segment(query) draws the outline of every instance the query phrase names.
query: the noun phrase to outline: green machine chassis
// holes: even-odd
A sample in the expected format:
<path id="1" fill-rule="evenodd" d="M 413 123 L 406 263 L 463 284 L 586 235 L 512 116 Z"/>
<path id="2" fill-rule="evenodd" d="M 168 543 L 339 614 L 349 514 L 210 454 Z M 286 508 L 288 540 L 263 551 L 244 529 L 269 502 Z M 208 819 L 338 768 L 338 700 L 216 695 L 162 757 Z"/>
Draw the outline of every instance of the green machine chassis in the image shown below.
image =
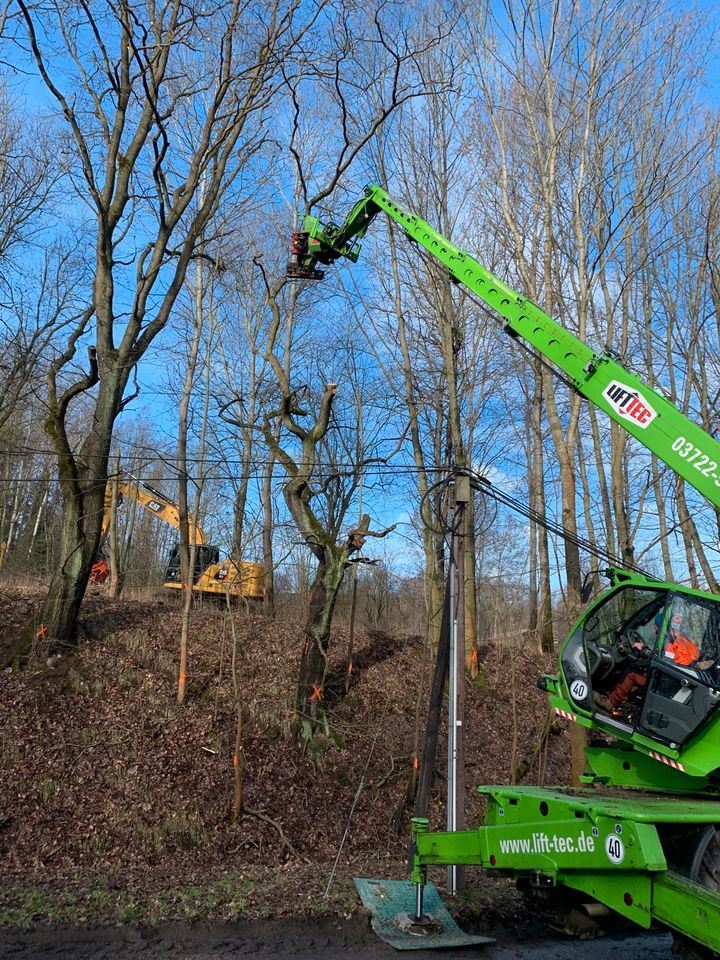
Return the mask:
<path id="1" fill-rule="evenodd" d="M 718 867 L 711 845 L 717 843 L 714 825 L 720 821 L 720 802 L 706 801 L 678 808 L 677 800 L 670 797 L 621 797 L 529 787 L 482 786 L 479 791 L 489 799 L 485 823 L 477 829 L 453 832 L 427 832 L 427 820 L 413 819 L 413 863 L 411 879 L 422 890 L 429 865 L 477 864 L 497 873 L 515 877 L 539 900 L 541 912 L 557 915 L 560 928 L 574 909 L 578 914 L 586 904 L 598 903 L 648 929 L 657 922 L 713 951 L 720 951 L 720 895 L 698 881 Z"/>
<path id="2" fill-rule="evenodd" d="M 679 595 L 715 605 L 720 598 L 623 571 L 609 571 L 612 588 L 583 614 L 560 651 L 560 673 L 540 679 L 556 712 L 574 722 L 612 735 L 616 742 L 587 749 L 587 789 L 578 791 L 527 787 L 484 786 L 477 789 L 488 798 L 484 823 L 473 830 L 429 833 L 427 820 L 414 817 L 411 882 L 416 886 L 416 919 L 423 916 L 423 892 L 429 865 L 476 864 L 516 879 L 532 903 L 560 929 L 577 931 L 577 917 L 590 923 L 599 909 L 619 914 L 646 928 L 657 922 L 674 931 L 676 951 L 693 960 L 720 954 L 720 800 L 711 797 L 720 793 L 720 711 L 714 710 L 720 696 L 713 679 L 676 667 L 674 681 L 694 687 L 705 706 L 691 734 L 678 743 L 643 726 L 642 718 L 620 725 L 593 705 L 591 676 L 588 670 L 586 699 L 574 699 L 562 658 L 575 642 L 588 657 L 585 635 L 591 616 L 619 590 L 631 588 L 667 597 L 664 629 L 668 629 L 672 598 Z M 340 227 L 307 214 L 292 238 L 288 277 L 316 281 L 324 276 L 318 268 L 344 258 L 356 263 L 362 238 L 381 211 L 402 228 L 406 236 L 446 267 L 452 280 L 463 285 L 502 318 L 505 332 L 523 342 L 562 373 L 573 389 L 604 412 L 701 493 L 714 506 L 720 509 L 720 443 L 606 351 L 595 351 L 510 287 L 378 186 L 370 186 Z M 659 645 L 651 667 L 672 677 L 673 670 L 661 662 Z"/>

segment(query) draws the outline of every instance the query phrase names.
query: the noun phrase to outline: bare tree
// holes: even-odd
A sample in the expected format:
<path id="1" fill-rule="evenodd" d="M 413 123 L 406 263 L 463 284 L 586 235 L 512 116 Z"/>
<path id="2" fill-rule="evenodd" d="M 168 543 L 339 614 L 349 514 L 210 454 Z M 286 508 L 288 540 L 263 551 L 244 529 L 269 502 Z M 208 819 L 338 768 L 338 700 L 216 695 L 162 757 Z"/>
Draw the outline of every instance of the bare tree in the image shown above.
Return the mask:
<path id="1" fill-rule="evenodd" d="M 0 82 L 0 428 L 32 394 L 37 394 L 41 360 L 45 361 L 53 339 L 72 318 L 78 307 L 74 289 L 80 278 L 81 267 L 72 244 L 64 243 L 59 238 L 47 240 L 55 217 L 53 190 L 59 175 L 56 145 L 46 129 L 25 110 L 13 102 L 7 89 Z M 5 16 L 0 12 L 0 27 L 4 26 Z"/>
<path id="2" fill-rule="evenodd" d="M 346 7 L 332 29 L 330 48 L 319 50 L 312 67 L 300 72 L 286 71 L 290 124 L 288 142 L 294 165 L 301 214 L 309 214 L 338 192 L 338 186 L 348 180 L 351 167 L 401 105 L 429 93 L 429 86 L 417 68 L 418 55 L 436 42 L 441 29 L 435 28 L 415 8 L 378 3 L 362 9 Z M 303 407 L 306 395 L 320 392 L 295 387 L 291 357 L 296 312 L 300 299 L 295 281 L 287 297 L 284 277 L 271 284 L 267 269 L 262 266 L 270 315 L 264 352 L 280 398 L 278 406 L 264 414 L 264 440 L 287 474 L 282 493 L 294 522 L 317 563 L 305 629 L 305 641 L 300 661 L 296 704 L 303 742 L 311 747 L 318 724 L 325 721 L 323 694 L 330 630 L 337 595 L 348 561 L 368 536 L 385 535 L 371 532 L 369 515 L 355 528 L 341 537 L 342 520 L 353 498 L 341 497 L 344 507 L 333 521 L 323 523 L 312 502 L 317 493 L 312 483 L 320 445 L 327 435 L 337 386 L 326 382 L 314 411 Z M 296 455 L 284 444 L 276 426 L 295 439 L 300 451 Z M 311 99 L 319 107 L 309 124 L 305 106 Z M 355 463 L 351 475 L 356 476 L 362 465 Z M 312 426 L 304 426 L 304 417 L 311 418 Z"/>
<path id="3" fill-rule="evenodd" d="M 385 537 L 394 527 L 378 532 L 370 531 L 370 516 L 365 514 L 358 525 L 341 537 L 341 530 L 361 477 L 362 464 L 356 464 L 350 475 L 350 486 L 341 492 L 335 489 L 335 483 L 340 477 L 331 475 L 325 482 L 313 481 L 319 457 L 319 449 L 328 432 L 332 408 L 337 388 L 335 383 L 325 385 L 314 422 L 309 426 L 300 425 L 309 412 L 299 406 L 297 396 L 284 396 L 279 409 L 266 414 L 264 432 L 266 442 L 289 476 L 283 487 L 284 498 L 296 525 L 317 563 L 310 593 L 304 632 L 305 638 L 300 663 L 296 702 L 303 743 L 310 749 L 318 726 L 328 729 L 324 701 L 325 682 L 329 667 L 328 656 L 331 624 L 338 593 L 351 557 L 361 549 L 367 537 Z M 295 457 L 277 441 L 273 422 L 278 419 L 288 433 L 299 441 L 299 453 Z M 327 511 L 324 518 L 313 502 L 319 496 L 326 500 Z"/>
<path id="4" fill-rule="evenodd" d="M 195 266 L 195 281 L 192 311 L 192 324 L 187 345 L 185 373 L 179 402 L 177 451 L 180 581 L 183 594 L 177 698 L 178 703 L 184 703 L 186 690 L 189 650 L 190 614 L 192 603 L 196 553 L 198 545 L 195 539 L 198 526 L 190 518 L 199 516 L 200 504 L 205 478 L 204 458 L 206 450 L 205 438 L 207 427 L 210 396 L 209 376 L 212 347 L 214 337 L 213 304 L 214 291 L 212 281 L 206 284 L 203 260 L 197 259 Z M 197 449 L 198 459 L 195 481 L 195 503 L 190 502 L 190 479 L 188 455 L 189 413 L 197 375 L 198 360 L 203 334 L 206 340 L 204 371 L 204 394 L 200 419 L 200 435 Z"/>
<path id="5" fill-rule="evenodd" d="M 6 285 L 10 285 L 13 279 L 12 260 L 18 247 L 23 248 L 37 239 L 42 229 L 51 217 L 52 190 L 60 174 L 52 139 L 39 121 L 34 122 L 25 109 L 14 103 L 6 87 L 0 83 L 0 211 L 0 275 Z M 4 22 L 4 16 L 0 11 L 0 31 Z"/>
<path id="6" fill-rule="evenodd" d="M 271 503 L 272 453 L 268 454 L 259 428 L 272 386 L 273 379 L 264 355 L 268 320 L 262 275 L 255 265 L 239 256 L 232 258 L 233 263 L 224 279 L 218 342 L 221 373 L 218 384 L 219 396 L 225 397 L 220 406 L 220 418 L 231 427 L 230 442 L 237 447 L 238 465 L 231 472 L 231 482 L 234 489 L 232 555 L 238 562 L 244 558 L 249 543 L 255 539 L 261 525 L 263 541 L 263 562 L 266 568 L 266 609 L 271 609 L 273 602 L 272 526 L 264 515 L 261 523 L 258 510 L 254 520 L 248 506 L 252 501 L 252 482 L 257 473 L 256 461 L 268 458 L 262 473 L 260 496 L 263 516 Z M 288 315 L 293 316 L 294 304 L 292 295 L 288 305 Z M 244 238 L 240 238 L 240 249 L 244 244 Z"/>
<path id="7" fill-rule="evenodd" d="M 14 655 L 25 656 L 35 639 L 43 649 L 58 650 L 74 641 L 77 615 L 97 548 L 113 424 L 127 400 L 126 389 L 136 365 L 168 322 L 192 260 L 221 199 L 263 140 L 262 113 L 272 97 L 278 62 L 287 63 L 320 7 L 298 24 L 299 0 L 273 0 L 260 8 L 215 1 L 193 10 L 178 0 L 166 0 L 160 6 L 129 0 L 92 6 L 76 3 L 40 6 L 17 0 L 30 54 L 41 79 L 57 105 L 67 128 L 68 176 L 89 209 L 95 224 L 95 258 L 93 284 L 86 309 L 50 366 L 48 377 L 48 416 L 45 425 L 57 453 L 63 504 L 60 563 L 35 624 L 26 630 Z M 78 397 L 92 393 L 92 427 L 74 448 L 67 434 L 67 411 Z M 89 358 L 83 372 L 75 367 L 76 354 L 85 347 Z M 202 199 L 198 200 L 199 183 L 206 185 Z"/>

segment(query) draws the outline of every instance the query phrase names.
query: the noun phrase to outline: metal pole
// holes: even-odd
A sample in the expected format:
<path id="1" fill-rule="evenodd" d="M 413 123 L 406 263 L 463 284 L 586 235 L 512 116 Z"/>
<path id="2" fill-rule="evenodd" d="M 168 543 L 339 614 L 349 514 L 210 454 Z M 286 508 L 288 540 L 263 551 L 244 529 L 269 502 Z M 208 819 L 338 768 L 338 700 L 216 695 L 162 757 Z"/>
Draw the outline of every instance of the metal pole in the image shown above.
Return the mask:
<path id="1" fill-rule="evenodd" d="M 465 811 L 464 742 L 463 731 L 464 709 L 464 655 L 465 651 L 464 582 L 465 571 L 464 544 L 465 510 L 470 498 L 469 478 L 461 474 L 455 477 L 455 508 L 453 517 L 449 574 L 451 597 L 450 615 L 451 619 L 449 670 L 447 829 L 452 831 L 465 829 Z M 448 868 L 448 893 L 453 894 L 464 888 L 464 867 L 456 863 Z"/>
<path id="2" fill-rule="evenodd" d="M 458 520 L 456 542 L 457 551 L 455 564 L 457 575 L 456 604 L 456 644 L 457 648 L 456 665 L 456 713 L 455 742 L 456 764 L 455 793 L 455 830 L 465 830 L 465 765 L 464 742 L 465 680 L 465 543 L 466 503 L 463 498 L 462 481 L 468 478 L 458 477 L 456 481 L 456 496 L 458 507 Z M 455 869 L 455 891 L 464 889 L 465 865 L 457 865 Z"/>
<path id="3" fill-rule="evenodd" d="M 457 506 L 454 512 L 453 519 L 448 579 L 450 592 L 450 631 L 448 689 L 448 709 L 447 796 L 446 819 L 448 831 L 454 831 L 456 827 L 456 785 L 457 763 L 457 607 L 455 540 L 457 533 Z M 451 864 L 448 868 L 448 892 L 453 895 L 456 891 L 456 866 Z"/>
<path id="4" fill-rule="evenodd" d="M 422 920 L 423 916 L 424 902 L 424 884 L 419 882 L 416 886 L 416 890 L 415 919 L 418 921 Z"/>

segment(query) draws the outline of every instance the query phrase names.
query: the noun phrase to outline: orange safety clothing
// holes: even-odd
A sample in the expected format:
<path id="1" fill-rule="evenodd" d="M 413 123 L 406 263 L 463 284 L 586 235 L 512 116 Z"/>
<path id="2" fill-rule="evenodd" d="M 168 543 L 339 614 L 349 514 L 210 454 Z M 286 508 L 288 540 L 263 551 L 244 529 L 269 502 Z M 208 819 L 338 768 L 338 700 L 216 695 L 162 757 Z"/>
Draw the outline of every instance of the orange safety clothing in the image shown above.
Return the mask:
<path id="1" fill-rule="evenodd" d="M 669 639 L 665 646 L 665 653 L 670 655 L 678 665 L 688 666 L 695 662 L 699 657 L 700 652 L 698 646 L 689 639 L 673 631 L 670 635 Z"/>

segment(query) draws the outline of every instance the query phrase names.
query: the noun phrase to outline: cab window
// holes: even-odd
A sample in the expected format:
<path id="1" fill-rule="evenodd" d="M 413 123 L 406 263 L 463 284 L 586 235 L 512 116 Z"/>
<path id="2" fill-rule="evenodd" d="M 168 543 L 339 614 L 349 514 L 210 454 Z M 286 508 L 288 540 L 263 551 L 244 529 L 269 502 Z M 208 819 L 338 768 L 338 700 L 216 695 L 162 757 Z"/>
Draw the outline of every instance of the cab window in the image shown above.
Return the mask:
<path id="1" fill-rule="evenodd" d="M 616 643 L 618 635 L 631 629 L 637 631 L 650 648 L 656 645 L 654 623 L 656 616 L 663 611 L 667 596 L 667 591 L 642 589 L 626 587 L 619 590 L 591 612 L 585 621 L 583 633 L 585 642 L 602 647 L 609 647 Z"/>
<path id="2" fill-rule="evenodd" d="M 562 654 L 562 665 L 571 698 L 577 705 L 589 711 L 593 709 L 593 689 L 606 690 L 618 679 L 624 659 L 616 653 L 618 640 L 630 630 L 640 635 L 645 645 L 653 649 L 656 643 L 655 618 L 664 611 L 668 590 L 641 589 L 633 586 L 625 586 L 610 594 L 590 611 L 568 640 Z"/>
<path id="3" fill-rule="evenodd" d="M 662 641 L 662 660 L 687 668 L 707 670 L 716 666 L 720 657 L 720 604 L 709 600 L 679 594 L 673 596 L 669 617 Z"/>

